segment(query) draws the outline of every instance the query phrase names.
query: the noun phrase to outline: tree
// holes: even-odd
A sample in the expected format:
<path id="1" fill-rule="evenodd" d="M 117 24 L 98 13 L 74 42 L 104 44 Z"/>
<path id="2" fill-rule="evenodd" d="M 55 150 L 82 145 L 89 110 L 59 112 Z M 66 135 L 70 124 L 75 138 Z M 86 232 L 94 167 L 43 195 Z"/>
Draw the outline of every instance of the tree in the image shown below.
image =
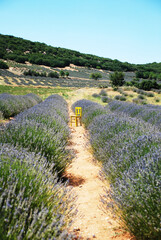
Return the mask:
<path id="1" fill-rule="evenodd" d="M 114 72 L 113 74 L 110 74 L 110 79 L 112 86 L 115 86 L 116 87 L 124 85 L 125 81 L 124 80 L 124 76 L 123 72 L 116 72 L 118 71 Z"/>
<path id="2" fill-rule="evenodd" d="M 138 85 L 139 89 L 142 89 L 148 91 L 152 89 L 152 88 L 157 89 L 161 88 L 160 87 L 158 83 L 157 84 L 156 80 L 150 81 L 152 80 L 143 80 L 140 84 L 139 82 L 139 87 Z"/>
<path id="3" fill-rule="evenodd" d="M 65 75 L 68 79 L 69 74 L 68 70 L 66 73 L 65 71 Z"/>
<path id="4" fill-rule="evenodd" d="M 99 73 L 91 73 L 90 75 L 90 79 L 91 78 L 95 80 L 99 80 L 97 79 L 102 78 L 102 75 Z"/>
<path id="5" fill-rule="evenodd" d="M 63 77 L 65 76 L 65 73 L 62 69 L 60 72 L 60 76 Z"/>
<path id="6" fill-rule="evenodd" d="M 7 64 L 5 62 L 1 61 L 0 62 L 0 69 L 8 69 L 9 68 Z"/>

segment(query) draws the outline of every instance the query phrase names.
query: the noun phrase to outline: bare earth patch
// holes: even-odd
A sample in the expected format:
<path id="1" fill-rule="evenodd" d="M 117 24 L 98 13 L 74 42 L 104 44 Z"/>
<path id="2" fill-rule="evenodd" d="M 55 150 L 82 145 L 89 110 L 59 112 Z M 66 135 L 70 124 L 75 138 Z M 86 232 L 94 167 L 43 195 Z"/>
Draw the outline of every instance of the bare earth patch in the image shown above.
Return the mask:
<path id="1" fill-rule="evenodd" d="M 100 196 L 104 194 L 104 187 L 109 188 L 109 183 L 105 180 L 100 178 L 101 165 L 94 160 L 92 154 L 90 150 L 90 145 L 87 139 L 87 133 L 83 126 L 81 127 L 71 127 L 71 137 L 69 149 L 70 148 L 75 151 L 75 157 L 70 166 L 66 170 L 65 176 L 69 179 L 69 186 L 77 196 L 76 204 L 78 212 L 71 227 L 71 231 L 74 231 L 78 236 L 80 233 L 81 239 L 91 239 L 106 240 L 110 239 L 123 240 L 129 240 L 133 238 L 130 235 L 124 231 L 113 217 L 111 213 L 104 212 L 103 209 L 102 204 L 100 200 Z"/>

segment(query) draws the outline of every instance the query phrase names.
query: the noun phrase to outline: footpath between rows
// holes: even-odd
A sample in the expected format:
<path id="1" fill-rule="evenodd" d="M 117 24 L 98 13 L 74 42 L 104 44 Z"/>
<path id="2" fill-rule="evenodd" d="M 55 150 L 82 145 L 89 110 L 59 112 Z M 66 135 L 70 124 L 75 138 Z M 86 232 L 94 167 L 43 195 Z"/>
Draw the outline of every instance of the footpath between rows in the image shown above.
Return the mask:
<path id="1" fill-rule="evenodd" d="M 109 183 L 105 179 L 100 176 L 101 168 L 101 164 L 96 161 L 93 157 L 89 141 L 88 142 L 87 132 L 83 126 L 74 127 L 74 123 L 71 129 L 71 136 L 69 144 L 69 148 L 74 151 L 74 158 L 71 164 L 66 170 L 66 176 L 69 180 L 69 186 L 77 197 L 76 200 L 76 206 L 78 211 L 76 216 L 71 227 L 71 231 L 75 232 L 77 236 L 81 234 L 81 239 L 86 239 L 108 240 L 112 239 L 119 240 L 131 240 L 132 238 L 128 233 L 124 231 L 110 212 L 105 212 L 101 201 L 100 200 L 100 196 L 104 194 L 105 188 L 109 190 Z M 72 113 L 71 108 L 69 110 L 71 115 Z"/>

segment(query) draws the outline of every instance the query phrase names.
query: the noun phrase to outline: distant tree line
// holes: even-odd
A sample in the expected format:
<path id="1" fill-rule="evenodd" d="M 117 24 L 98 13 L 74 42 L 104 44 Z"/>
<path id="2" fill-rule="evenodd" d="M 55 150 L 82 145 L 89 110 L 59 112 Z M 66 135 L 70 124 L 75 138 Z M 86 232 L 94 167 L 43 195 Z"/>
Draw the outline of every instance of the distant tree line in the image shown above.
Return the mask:
<path id="1" fill-rule="evenodd" d="M 122 85 L 130 86 L 134 86 L 140 89 L 142 89 L 148 91 L 152 89 L 161 89 L 161 84 L 158 84 L 156 80 L 150 80 L 148 79 L 144 80 L 146 79 L 141 80 L 138 78 L 133 78 L 133 80 L 129 82 L 125 82 L 124 77 L 124 73 L 122 72 L 115 72 L 112 74 L 110 74 L 110 81 L 112 86 L 115 87 L 124 86 Z"/>
<path id="2" fill-rule="evenodd" d="M 156 80 L 161 81 L 161 73 L 157 73 L 153 72 L 149 71 L 151 72 L 143 71 L 137 71 L 136 74 L 136 78 L 151 79 L 152 79 Z"/>
<path id="3" fill-rule="evenodd" d="M 40 65 L 44 65 L 52 67 L 63 67 L 68 66 L 72 64 L 79 66 L 90 67 L 98 69 L 110 70 L 111 71 L 121 71 L 125 72 L 130 71 L 139 71 L 148 72 L 161 73 L 161 63 L 155 63 L 138 65 L 136 64 L 131 64 L 127 62 L 122 62 L 118 60 L 114 60 L 107 58 L 99 57 L 94 55 L 88 54 L 83 54 L 77 51 L 56 47 L 49 46 L 44 43 L 34 42 L 20 38 L 12 36 L 4 35 L 0 34 L 0 59 L 6 59 L 13 60 L 20 63 L 24 63 L 27 61 L 34 64 Z"/>
<path id="4" fill-rule="evenodd" d="M 135 86 L 137 88 L 142 89 L 148 91 L 152 89 L 161 89 L 161 84 L 160 84 L 155 80 L 150 80 L 148 79 L 144 80 L 146 79 L 141 80 L 137 78 L 134 78 L 133 80 L 129 82 L 125 82 L 125 85 L 128 86 Z"/>

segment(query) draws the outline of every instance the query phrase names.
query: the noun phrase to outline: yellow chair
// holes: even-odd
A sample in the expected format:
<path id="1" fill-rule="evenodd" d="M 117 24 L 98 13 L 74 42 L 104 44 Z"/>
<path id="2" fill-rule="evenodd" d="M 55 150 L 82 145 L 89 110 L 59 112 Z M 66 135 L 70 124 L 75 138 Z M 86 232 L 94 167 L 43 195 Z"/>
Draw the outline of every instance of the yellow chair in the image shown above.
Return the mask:
<path id="1" fill-rule="evenodd" d="M 77 128 L 78 124 L 78 120 L 80 122 L 80 126 L 82 126 L 82 108 L 80 107 L 75 107 L 75 115 L 72 115 L 70 116 L 71 120 L 71 127 L 73 122 L 74 122 Z"/>

